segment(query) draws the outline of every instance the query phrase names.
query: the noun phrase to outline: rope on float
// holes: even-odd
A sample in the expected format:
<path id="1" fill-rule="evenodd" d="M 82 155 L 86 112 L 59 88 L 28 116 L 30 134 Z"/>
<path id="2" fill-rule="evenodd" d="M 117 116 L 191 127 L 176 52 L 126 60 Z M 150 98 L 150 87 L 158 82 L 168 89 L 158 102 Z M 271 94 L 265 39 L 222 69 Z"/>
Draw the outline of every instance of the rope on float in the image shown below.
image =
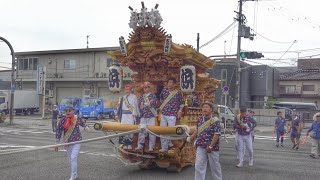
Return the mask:
<path id="1" fill-rule="evenodd" d="M 0 150 L 0 156 L 3 155 L 13 154 L 27 152 L 35 151 L 44 149 L 60 147 L 70 145 L 85 143 L 97 141 L 107 139 L 116 138 L 114 137 L 124 136 L 129 134 L 136 133 L 140 131 L 140 129 L 135 129 L 137 130 L 134 130 L 126 132 L 116 134 L 105 136 L 95 138 L 84 140 L 72 142 L 59 144 L 50 145 L 34 147 L 30 148 L 24 148 L 5 150 Z"/>

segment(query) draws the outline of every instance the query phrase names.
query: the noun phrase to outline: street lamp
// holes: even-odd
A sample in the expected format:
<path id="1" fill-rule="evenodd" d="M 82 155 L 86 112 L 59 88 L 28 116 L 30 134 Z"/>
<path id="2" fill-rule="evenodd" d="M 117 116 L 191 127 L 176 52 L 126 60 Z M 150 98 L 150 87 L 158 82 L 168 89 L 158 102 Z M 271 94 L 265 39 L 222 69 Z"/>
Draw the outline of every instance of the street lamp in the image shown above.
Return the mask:
<path id="1" fill-rule="evenodd" d="M 10 117 L 10 125 L 13 125 L 13 115 L 14 99 L 15 82 L 14 76 L 15 78 L 14 74 L 15 70 L 15 54 L 12 46 L 9 41 L 4 38 L 0 36 L 0 40 L 4 41 L 8 46 L 10 49 L 12 57 L 12 61 L 11 76 L 11 89 L 10 94 L 11 92 L 10 103 L 9 115 Z"/>

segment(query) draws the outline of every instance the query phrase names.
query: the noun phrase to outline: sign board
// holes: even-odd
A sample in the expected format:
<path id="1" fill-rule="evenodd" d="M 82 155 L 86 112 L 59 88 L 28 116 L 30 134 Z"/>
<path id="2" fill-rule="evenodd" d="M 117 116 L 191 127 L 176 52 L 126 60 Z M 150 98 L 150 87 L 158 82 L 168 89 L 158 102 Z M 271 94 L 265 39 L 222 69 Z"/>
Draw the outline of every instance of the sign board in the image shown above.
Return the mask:
<path id="1" fill-rule="evenodd" d="M 38 95 L 42 95 L 43 94 L 43 90 L 44 74 L 44 67 L 40 65 L 38 65 L 37 70 L 37 89 Z"/>
<path id="2" fill-rule="evenodd" d="M 222 89 L 222 92 L 226 94 L 229 92 L 229 87 L 228 86 L 224 86 Z"/>

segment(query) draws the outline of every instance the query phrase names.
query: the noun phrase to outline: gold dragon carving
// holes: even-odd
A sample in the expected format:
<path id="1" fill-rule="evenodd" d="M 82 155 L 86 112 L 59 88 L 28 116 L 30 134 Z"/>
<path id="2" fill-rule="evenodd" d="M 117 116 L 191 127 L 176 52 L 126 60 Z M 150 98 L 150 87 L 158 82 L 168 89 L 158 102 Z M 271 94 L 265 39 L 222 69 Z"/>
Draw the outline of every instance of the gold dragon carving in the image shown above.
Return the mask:
<path id="1" fill-rule="evenodd" d="M 152 27 L 142 28 L 138 27 L 135 31 L 131 32 L 129 36 L 128 49 L 128 56 L 124 57 L 124 56 L 118 58 L 122 66 L 127 66 L 138 74 L 132 74 L 132 80 L 136 86 L 142 82 L 146 81 L 155 82 L 160 82 L 158 81 L 166 82 L 168 78 L 173 77 L 179 80 L 180 78 L 180 67 L 187 63 L 190 64 L 190 61 L 187 62 L 183 57 L 185 54 L 181 53 L 185 49 L 190 49 L 193 47 L 186 44 L 178 45 L 180 49 L 179 53 L 172 52 L 168 55 L 163 53 L 164 44 L 166 37 L 166 33 L 164 29 L 160 28 L 159 29 Z M 211 80 L 207 77 L 205 78 L 198 78 L 196 83 L 197 83 L 195 95 L 199 97 L 203 100 L 208 100 L 214 102 L 216 86 L 220 81 L 215 80 Z M 195 64 L 197 74 L 205 74 L 205 68 Z"/>

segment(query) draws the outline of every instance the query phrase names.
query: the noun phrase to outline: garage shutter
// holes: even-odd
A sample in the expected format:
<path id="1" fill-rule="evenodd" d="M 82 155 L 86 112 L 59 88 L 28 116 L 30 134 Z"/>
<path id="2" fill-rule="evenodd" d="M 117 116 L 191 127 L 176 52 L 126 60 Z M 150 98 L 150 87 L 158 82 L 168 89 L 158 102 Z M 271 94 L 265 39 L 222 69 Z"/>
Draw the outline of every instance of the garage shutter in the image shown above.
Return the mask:
<path id="1" fill-rule="evenodd" d="M 57 88 L 57 102 L 60 103 L 63 98 L 70 97 L 76 97 L 81 98 L 84 96 L 82 95 L 83 89 L 79 87 L 80 88 L 76 88 L 72 87 L 73 88 Z"/>

